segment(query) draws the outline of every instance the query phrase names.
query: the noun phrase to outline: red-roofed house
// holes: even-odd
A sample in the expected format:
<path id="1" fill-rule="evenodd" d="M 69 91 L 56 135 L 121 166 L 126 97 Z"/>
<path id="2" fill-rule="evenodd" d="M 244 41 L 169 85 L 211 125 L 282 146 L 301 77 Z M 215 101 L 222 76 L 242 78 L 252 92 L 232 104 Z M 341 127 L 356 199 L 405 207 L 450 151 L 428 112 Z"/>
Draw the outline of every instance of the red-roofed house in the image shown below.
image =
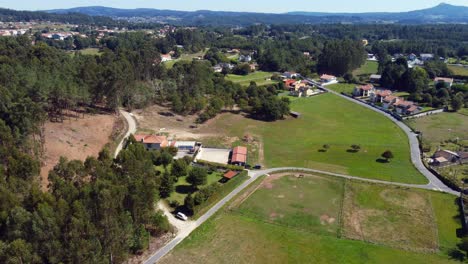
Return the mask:
<path id="1" fill-rule="evenodd" d="M 172 56 L 169 54 L 162 54 L 161 57 L 161 62 L 171 61 L 172 60 Z"/>
<path id="2" fill-rule="evenodd" d="M 296 82 L 296 80 L 292 79 L 286 79 L 282 82 L 284 82 L 285 88 L 287 88 L 289 90 Z"/>
<path id="3" fill-rule="evenodd" d="M 238 147 L 233 148 L 231 157 L 230 162 L 231 164 L 236 165 L 243 166 L 246 164 L 247 158 L 247 148 L 242 146 L 238 146 Z"/>
<path id="4" fill-rule="evenodd" d="M 355 96 L 364 97 L 368 97 L 372 95 L 375 91 L 375 89 L 373 85 L 371 84 L 366 84 L 368 85 L 363 85 L 357 86 L 354 88 L 353 95 Z"/>
<path id="5" fill-rule="evenodd" d="M 162 148 L 168 146 L 168 141 L 166 136 L 149 135 L 145 134 L 137 134 L 133 136 L 135 138 L 137 142 L 144 144 L 144 145 L 147 150 L 153 150 Z"/>
<path id="6" fill-rule="evenodd" d="M 388 109 L 394 104 L 401 100 L 400 98 L 395 96 L 389 95 L 390 96 L 386 96 L 383 100 L 383 107 L 386 109 Z"/>
<path id="7" fill-rule="evenodd" d="M 371 94 L 370 99 L 371 101 L 375 103 L 377 102 L 382 103 L 385 97 L 392 95 L 392 91 L 388 90 L 376 90 L 375 93 Z"/>
<path id="8" fill-rule="evenodd" d="M 320 78 L 321 82 L 325 83 L 329 83 L 337 80 L 337 78 L 335 76 L 331 75 L 324 74 L 320 76 Z"/>

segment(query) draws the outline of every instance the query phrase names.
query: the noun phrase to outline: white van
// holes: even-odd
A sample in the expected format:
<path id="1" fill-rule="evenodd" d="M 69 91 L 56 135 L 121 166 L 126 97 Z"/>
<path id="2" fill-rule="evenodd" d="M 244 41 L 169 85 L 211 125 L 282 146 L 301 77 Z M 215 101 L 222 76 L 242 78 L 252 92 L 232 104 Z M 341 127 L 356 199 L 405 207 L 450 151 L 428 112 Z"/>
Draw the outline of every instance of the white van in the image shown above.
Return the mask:
<path id="1" fill-rule="evenodd" d="M 180 212 L 179 211 L 176 215 L 176 217 L 184 221 L 187 221 L 188 219 L 188 217 L 184 214 Z"/>

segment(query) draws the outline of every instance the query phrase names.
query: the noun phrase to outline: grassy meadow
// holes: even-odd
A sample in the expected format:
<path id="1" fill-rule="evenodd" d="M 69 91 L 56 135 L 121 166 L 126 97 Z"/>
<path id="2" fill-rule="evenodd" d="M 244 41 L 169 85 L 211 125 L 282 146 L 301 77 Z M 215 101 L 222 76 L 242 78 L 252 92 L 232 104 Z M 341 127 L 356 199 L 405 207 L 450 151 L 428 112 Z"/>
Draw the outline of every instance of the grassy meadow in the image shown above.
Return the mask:
<path id="1" fill-rule="evenodd" d="M 446 254 L 458 251 L 456 244 L 460 242 L 455 233 L 462 226 L 457 218 L 458 212 L 454 196 L 428 191 L 424 191 L 353 182 L 346 180 L 317 176 L 307 175 L 303 178 L 286 174 L 281 178 L 273 175 L 255 183 L 235 198 L 231 204 L 203 224 L 163 259 L 161 263 L 344 263 L 458 263 Z M 356 237 L 352 239 L 346 237 L 351 227 L 363 228 L 367 239 Z M 350 198 L 351 207 L 343 202 L 343 198 Z M 353 215 L 349 210 L 357 210 Z M 370 192 L 359 193 L 363 190 Z"/>
<path id="2" fill-rule="evenodd" d="M 231 81 L 235 83 L 238 83 L 244 86 L 246 86 L 250 85 L 251 80 L 252 81 L 256 82 L 258 86 L 266 85 L 276 83 L 276 81 L 270 80 L 265 80 L 268 79 L 272 76 L 272 72 L 257 71 L 246 75 L 241 75 L 227 74 L 226 79 Z"/>
<path id="3" fill-rule="evenodd" d="M 448 65 L 448 68 L 452 71 L 454 75 L 464 76 L 468 76 L 468 67 L 463 67 L 451 65 Z"/>
<path id="4" fill-rule="evenodd" d="M 302 113 L 301 117 L 297 119 L 289 117 L 284 120 L 273 122 L 266 122 L 245 118 L 239 115 L 227 114 L 223 115 L 209 123 L 207 130 L 232 137 L 242 138 L 246 134 L 252 134 L 262 139 L 264 152 L 264 164 L 269 168 L 289 166 L 312 168 L 355 176 L 408 183 L 427 183 L 426 179 L 415 169 L 410 160 L 410 151 L 407 137 L 401 129 L 380 114 L 363 107 L 332 94 L 325 94 L 319 96 L 298 99 L 291 103 L 291 109 Z M 386 150 L 391 150 L 396 157 L 388 163 L 379 162 L 381 154 Z M 361 145 L 361 150 L 356 153 L 351 152 L 349 147 L 354 144 Z M 322 149 L 323 144 L 327 144 L 331 147 L 325 153 Z"/>
<path id="5" fill-rule="evenodd" d="M 378 62 L 376 61 L 366 61 L 360 68 L 356 69 L 353 73 L 353 75 L 358 77 L 362 76 L 368 78 L 372 74 L 376 74 L 378 70 Z"/>
<path id="6" fill-rule="evenodd" d="M 336 92 L 341 93 L 346 93 L 351 94 L 356 86 L 356 84 L 342 83 L 338 83 L 336 84 L 332 84 L 327 86 L 327 88 Z"/>

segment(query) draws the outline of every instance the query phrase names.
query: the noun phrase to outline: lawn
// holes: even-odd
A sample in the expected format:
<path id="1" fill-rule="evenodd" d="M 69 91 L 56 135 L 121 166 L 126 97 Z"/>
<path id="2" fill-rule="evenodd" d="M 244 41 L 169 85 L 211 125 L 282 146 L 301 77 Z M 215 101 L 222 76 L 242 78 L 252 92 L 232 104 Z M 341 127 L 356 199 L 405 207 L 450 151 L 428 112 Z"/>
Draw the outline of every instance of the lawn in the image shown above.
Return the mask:
<path id="1" fill-rule="evenodd" d="M 454 74 L 455 75 L 464 76 L 468 76 L 468 69 L 467 67 L 463 67 L 451 65 L 448 65 L 448 67 Z"/>
<path id="2" fill-rule="evenodd" d="M 367 78 L 372 74 L 376 74 L 378 70 L 378 62 L 376 61 L 366 61 L 360 68 L 356 69 L 353 73 L 354 76 L 362 76 Z"/>
<path id="3" fill-rule="evenodd" d="M 327 88 L 339 93 L 344 93 L 351 94 L 356 86 L 356 84 L 340 83 L 336 83 L 338 84 L 332 84 L 327 86 Z"/>
<path id="4" fill-rule="evenodd" d="M 164 62 L 164 64 L 168 70 L 169 69 L 172 68 L 176 62 L 181 61 L 191 61 L 196 58 L 199 57 L 204 57 L 205 54 L 208 49 L 204 49 L 206 50 L 195 53 L 192 54 L 184 53 L 178 58 L 170 61 Z"/>
<path id="5" fill-rule="evenodd" d="M 168 199 L 170 201 L 177 201 L 181 204 L 183 204 L 185 198 L 192 189 L 192 186 L 186 180 L 186 176 L 182 177 L 179 177 L 178 181 L 175 184 L 175 190 Z M 218 172 L 213 172 L 213 173 L 207 175 L 207 182 L 204 186 L 199 186 L 199 188 L 202 188 L 220 180 L 222 177 L 222 173 Z"/>
<path id="6" fill-rule="evenodd" d="M 238 208 L 237 212 L 250 218 L 267 221 L 268 222 L 306 231 L 313 231 L 317 233 L 329 233 L 333 235 L 337 235 L 339 225 L 338 221 L 342 202 L 343 184 L 343 180 L 336 178 L 313 177 L 300 178 L 293 176 L 285 176 L 275 180 L 274 177 L 268 177 L 262 184 L 260 188 L 256 191 Z"/>
<path id="7" fill-rule="evenodd" d="M 246 75 L 241 75 L 227 74 L 226 79 L 231 81 L 235 83 L 238 83 L 244 86 L 248 86 L 252 80 L 253 81 L 256 82 L 258 86 L 272 84 L 277 82 L 275 81 L 269 80 L 265 80 L 272 76 L 272 72 L 257 71 Z"/>
<path id="8" fill-rule="evenodd" d="M 241 138 L 247 133 L 259 136 L 263 140 L 265 165 L 271 168 L 289 166 L 312 168 L 368 178 L 409 183 L 427 183 L 426 179 L 415 169 L 410 160 L 410 153 L 407 136 L 402 130 L 389 120 L 380 114 L 332 94 L 326 94 L 318 96 L 298 99 L 291 103 L 291 109 L 302 114 L 298 119 L 290 118 L 274 122 L 264 122 L 241 117 L 237 115 L 229 114 L 223 115 L 212 121 L 206 129 L 228 136 Z M 390 163 L 379 162 L 380 155 L 387 149 L 392 151 L 395 157 Z M 361 148 L 360 152 L 354 153 L 348 151 L 353 144 L 359 144 Z M 330 149 L 326 152 L 321 151 L 324 144 L 330 145 Z"/>
<path id="9" fill-rule="evenodd" d="M 454 196 L 427 191 L 395 189 L 377 185 L 349 182 L 355 190 L 369 190 L 369 185 L 377 189 L 364 194 L 352 193 L 351 199 L 367 212 L 376 222 L 370 224 L 385 238 L 397 238 L 400 233 L 402 241 L 410 236 L 411 246 L 420 245 L 432 245 L 438 241 L 443 250 L 435 254 L 428 251 L 404 250 L 397 245 L 392 247 L 385 243 L 374 244 L 358 240 L 351 240 L 330 232 L 323 232 L 327 225 L 319 226 L 311 220 L 302 218 L 301 215 L 307 214 L 315 220 L 320 213 L 330 213 L 337 216 L 336 222 L 341 223 L 340 216 L 346 212 L 335 212 L 346 208 L 334 205 L 341 202 L 342 182 L 308 175 L 301 179 L 286 175 L 286 179 L 277 179 L 271 182 L 259 182 L 259 189 L 249 196 L 254 186 L 252 186 L 235 198 L 231 205 L 211 218 L 197 229 L 162 260 L 161 263 L 456 263 L 445 253 L 449 250 L 456 250 L 455 244 L 460 242 L 455 233 L 462 226 L 455 218 L 458 214 Z M 420 211 L 415 212 L 416 217 L 411 217 L 416 206 L 421 205 L 420 209 L 426 209 L 427 218 Z M 266 214 L 265 208 L 275 211 L 276 218 L 272 220 L 272 213 Z M 417 229 L 411 231 L 409 227 L 396 228 L 404 224 Z M 298 184 L 299 180 L 313 182 L 309 184 Z M 364 219 L 356 219 L 358 223 L 368 224 Z M 281 213 L 286 224 L 275 220 L 281 218 Z M 303 198 L 299 195 L 301 190 L 305 192 Z M 439 227 L 438 232 L 433 231 L 435 227 Z M 316 190 L 319 194 L 310 194 Z M 319 190 L 323 186 L 327 190 Z M 372 213 L 372 209 L 380 213 Z M 384 224 L 381 228 L 377 223 Z M 416 205 L 414 201 L 421 202 Z M 407 220 L 408 224 L 401 221 Z"/>

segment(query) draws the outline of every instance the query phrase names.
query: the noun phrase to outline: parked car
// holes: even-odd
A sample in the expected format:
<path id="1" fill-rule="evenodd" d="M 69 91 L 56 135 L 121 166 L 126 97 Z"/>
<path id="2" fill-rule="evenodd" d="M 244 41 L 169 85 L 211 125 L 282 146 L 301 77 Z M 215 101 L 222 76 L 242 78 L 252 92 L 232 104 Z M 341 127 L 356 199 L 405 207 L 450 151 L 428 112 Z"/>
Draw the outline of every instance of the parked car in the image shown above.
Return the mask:
<path id="1" fill-rule="evenodd" d="M 262 166 L 258 164 L 254 166 L 254 169 L 261 169 L 262 167 Z"/>
<path id="2" fill-rule="evenodd" d="M 176 215 L 176 217 L 180 219 L 180 220 L 187 221 L 188 219 L 188 217 L 184 214 L 180 212 L 179 211 Z"/>

